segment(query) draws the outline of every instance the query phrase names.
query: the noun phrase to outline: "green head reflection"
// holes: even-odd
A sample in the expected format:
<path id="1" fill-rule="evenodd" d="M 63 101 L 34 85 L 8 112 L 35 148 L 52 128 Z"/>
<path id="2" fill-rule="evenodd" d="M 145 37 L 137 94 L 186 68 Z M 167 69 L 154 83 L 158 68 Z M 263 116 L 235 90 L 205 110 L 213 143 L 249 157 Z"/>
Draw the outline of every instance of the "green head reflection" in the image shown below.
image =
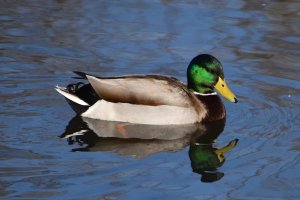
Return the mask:
<path id="1" fill-rule="evenodd" d="M 225 146 L 219 149 L 213 147 L 213 144 L 203 144 L 195 143 L 190 145 L 189 154 L 189 155 L 191 162 L 191 166 L 194 172 L 195 172 L 202 175 L 201 180 L 203 182 L 213 182 L 221 179 L 224 175 L 225 174 L 216 170 L 223 165 L 225 161 L 224 153 L 228 152 L 229 151 L 237 145 L 238 139 L 234 139 Z"/>

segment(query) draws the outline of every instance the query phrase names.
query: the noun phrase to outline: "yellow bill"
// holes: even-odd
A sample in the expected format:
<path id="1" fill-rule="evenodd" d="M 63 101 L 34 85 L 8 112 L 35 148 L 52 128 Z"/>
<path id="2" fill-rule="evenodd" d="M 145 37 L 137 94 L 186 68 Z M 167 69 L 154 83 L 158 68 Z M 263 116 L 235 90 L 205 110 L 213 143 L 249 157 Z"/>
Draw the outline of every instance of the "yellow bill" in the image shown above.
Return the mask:
<path id="1" fill-rule="evenodd" d="M 237 103 L 238 101 L 236 97 L 233 93 L 229 88 L 226 83 L 223 79 L 219 77 L 218 80 L 218 82 L 214 85 L 216 86 L 214 86 L 217 91 L 225 98 L 229 101 L 232 102 Z"/>
<path id="2" fill-rule="evenodd" d="M 214 152 L 217 154 L 218 158 L 221 161 L 219 162 L 223 162 L 225 160 L 225 156 L 224 158 L 223 154 L 229 151 L 237 145 L 238 141 L 238 139 L 233 139 L 235 140 L 232 140 L 229 144 L 224 147 L 220 149 L 218 149 Z"/>

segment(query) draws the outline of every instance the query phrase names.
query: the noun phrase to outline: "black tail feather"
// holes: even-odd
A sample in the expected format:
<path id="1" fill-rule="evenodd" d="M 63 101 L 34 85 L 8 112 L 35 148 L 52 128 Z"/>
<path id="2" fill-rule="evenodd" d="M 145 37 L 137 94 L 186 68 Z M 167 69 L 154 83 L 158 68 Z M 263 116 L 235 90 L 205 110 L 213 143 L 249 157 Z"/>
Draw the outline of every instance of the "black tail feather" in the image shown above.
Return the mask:
<path id="1" fill-rule="evenodd" d="M 74 71 L 72 72 L 76 74 L 80 77 L 75 77 L 73 78 L 80 79 L 87 79 L 86 75 L 87 75 L 89 74 L 82 72 L 78 71 Z"/>

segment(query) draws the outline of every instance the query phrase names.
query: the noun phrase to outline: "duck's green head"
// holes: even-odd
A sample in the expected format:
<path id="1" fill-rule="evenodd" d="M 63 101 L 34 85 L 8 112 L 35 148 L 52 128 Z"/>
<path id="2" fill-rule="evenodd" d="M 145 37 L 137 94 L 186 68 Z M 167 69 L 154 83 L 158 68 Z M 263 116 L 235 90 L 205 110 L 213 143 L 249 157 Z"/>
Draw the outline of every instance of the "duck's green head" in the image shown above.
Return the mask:
<path id="1" fill-rule="evenodd" d="M 194 58 L 190 63 L 187 70 L 188 88 L 193 91 L 198 93 L 205 94 L 213 93 L 215 89 L 224 97 L 231 102 L 237 103 L 237 98 L 231 91 L 225 82 L 223 69 L 221 63 L 214 57 L 210 55 L 206 54 L 200 54 Z"/>

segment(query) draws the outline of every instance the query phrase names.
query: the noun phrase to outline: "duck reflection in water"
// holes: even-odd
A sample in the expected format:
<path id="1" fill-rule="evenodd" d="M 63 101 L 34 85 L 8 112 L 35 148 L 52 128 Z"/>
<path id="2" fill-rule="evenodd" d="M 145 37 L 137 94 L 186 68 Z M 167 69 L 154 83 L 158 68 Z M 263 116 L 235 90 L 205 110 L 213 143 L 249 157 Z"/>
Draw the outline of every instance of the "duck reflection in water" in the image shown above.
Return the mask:
<path id="1" fill-rule="evenodd" d="M 230 150 L 237 144 L 238 140 L 233 140 L 223 148 L 217 149 L 213 147 L 215 141 L 222 132 L 225 126 L 225 119 L 203 124 L 173 125 L 161 125 L 157 126 L 105 121 L 80 117 L 76 115 L 68 124 L 65 131 L 60 137 L 67 139 L 69 145 L 77 144 L 80 147 L 72 149 L 72 151 L 105 151 L 114 152 L 122 156 L 130 156 L 135 159 L 141 159 L 156 153 L 163 152 L 175 152 L 183 149 L 189 145 L 189 155 L 193 172 L 197 173 L 202 175 L 201 182 L 212 182 L 221 179 L 225 174 L 216 170 L 225 163 L 224 153 Z"/>
<path id="2" fill-rule="evenodd" d="M 206 132 L 192 139 L 190 145 L 189 151 L 189 155 L 191 162 L 191 166 L 194 172 L 202 175 L 201 180 L 203 182 L 213 182 L 219 180 L 224 176 L 224 172 L 220 172 L 216 169 L 223 165 L 225 161 L 224 153 L 230 150 L 236 146 L 238 139 L 235 139 L 229 142 L 229 144 L 219 149 L 212 147 L 215 140 L 222 132 L 224 128 L 225 124 L 225 120 L 221 120 L 223 121 L 219 121 L 212 123 L 206 124 Z"/>

